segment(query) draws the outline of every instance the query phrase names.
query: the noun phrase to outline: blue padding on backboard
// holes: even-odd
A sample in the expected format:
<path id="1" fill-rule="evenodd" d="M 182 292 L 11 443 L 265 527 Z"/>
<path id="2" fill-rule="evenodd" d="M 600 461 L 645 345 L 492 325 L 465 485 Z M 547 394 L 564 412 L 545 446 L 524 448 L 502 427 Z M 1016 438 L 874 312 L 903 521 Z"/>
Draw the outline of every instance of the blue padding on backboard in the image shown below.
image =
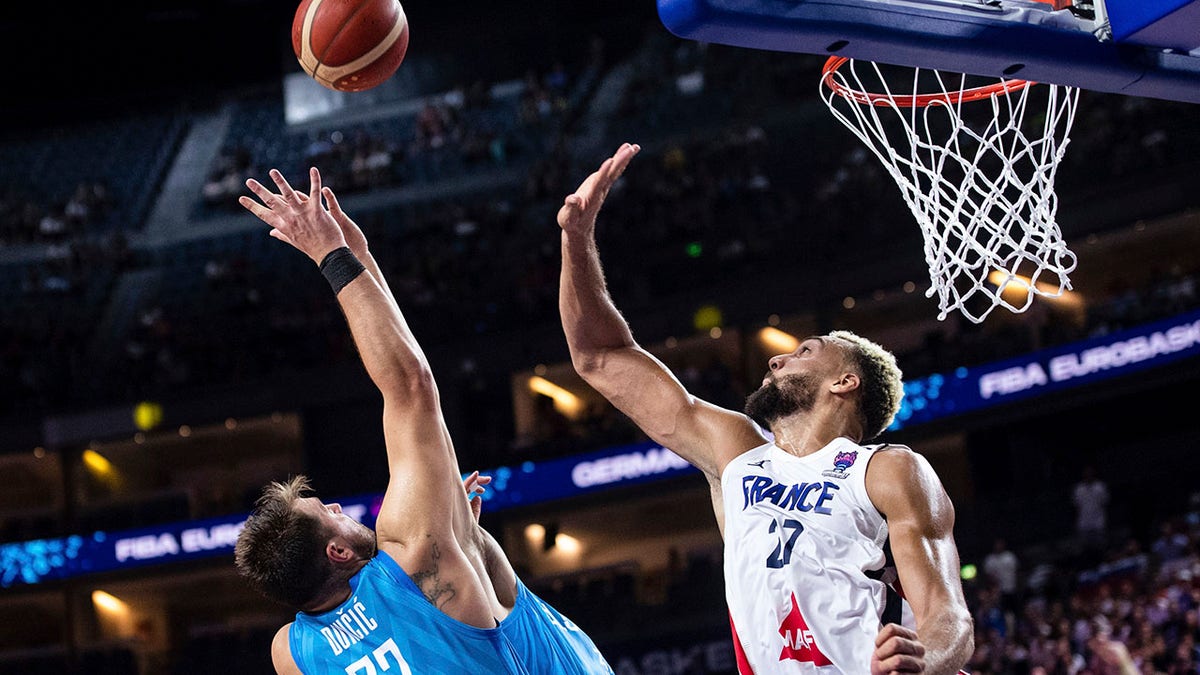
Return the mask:
<path id="1" fill-rule="evenodd" d="M 1141 30 L 1164 19 L 1167 15 L 1189 4 L 1196 4 L 1196 0 L 1138 0 L 1115 2 L 1110 0 L 1105 6 L 1111 25 L 1114 39 L 1120 41 Z M 1200 26 L 1181 26 L 1180 29 L 1188 29 L 1194 39 L 1200 31 Z"/>
<path id="2" fill-rule="evenodd" d="M 1200 47 L 1200 0 L 1139 0 L 1116 2 L 1111 1 L 1106 5 L 1114 40 L 1151 47 L 1168 48 L 1188 53 Z"/>
<path id="3" fill-rule="evenodd" d="M 1075 86 L 1092 90 L 1200 103 L 1200 58 L 1101 41 L 1091 33 L 1091 23 L 1050 5 L 1024 0 L 989 3 L 960 0 L 657 0 L 659 17 L 666 28 L 679 37 L 704 42 L 767 50 L 817 54 L 833 54 L 883 63 L 941 69 L 993 77 L 1011 76 L 1037 81 Z"/>

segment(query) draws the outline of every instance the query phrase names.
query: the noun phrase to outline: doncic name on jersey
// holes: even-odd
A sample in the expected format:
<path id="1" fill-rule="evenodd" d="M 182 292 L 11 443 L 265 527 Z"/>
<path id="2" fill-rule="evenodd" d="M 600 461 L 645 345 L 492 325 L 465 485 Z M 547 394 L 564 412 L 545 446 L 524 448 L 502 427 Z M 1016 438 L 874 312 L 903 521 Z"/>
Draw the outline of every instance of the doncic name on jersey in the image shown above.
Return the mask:
<path id="1" fill-rule="evenodd" d="M 340 654 L 347 648 L 361 641 L 374 630 L 378 627 L 377 621 L 367 614 L 367 608 L 355 596 L 350 607 L 338 610 L 337 615 L 333 622 L 320 629 L 321 636 L 325 637 L 335 656 Z"/>

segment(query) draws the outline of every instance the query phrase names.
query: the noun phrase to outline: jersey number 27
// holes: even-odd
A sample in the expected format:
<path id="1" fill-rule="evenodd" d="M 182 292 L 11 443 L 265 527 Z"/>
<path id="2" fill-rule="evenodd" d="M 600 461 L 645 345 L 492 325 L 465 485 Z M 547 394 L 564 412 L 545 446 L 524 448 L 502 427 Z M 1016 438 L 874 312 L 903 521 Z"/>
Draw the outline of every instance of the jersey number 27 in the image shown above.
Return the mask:
<path id="1" fill-rule="evenodd" d="M 782 568 L 790 562 L 794 545 L 799 534 L 805 530 L 801 522 L 793 519 L 787 519 L 782 522 L 782 528 L 777 520 L 772 520 L 768 531 L 773 534 L 779 531 L 779 539 L 774 550 L 768 557 L 766 561 L 766 567 L 775 569 Z M 779 530 L 790 530 L 788 535 Z"/>

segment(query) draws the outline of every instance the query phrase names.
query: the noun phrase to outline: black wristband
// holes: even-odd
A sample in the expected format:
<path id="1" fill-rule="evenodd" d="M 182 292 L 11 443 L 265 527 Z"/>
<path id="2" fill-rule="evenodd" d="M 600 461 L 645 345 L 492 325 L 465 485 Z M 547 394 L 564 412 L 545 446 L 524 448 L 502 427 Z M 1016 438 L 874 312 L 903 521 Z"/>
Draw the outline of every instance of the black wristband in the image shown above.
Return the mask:
<path id="1" fill-rule="evenodd" d="M 319 269 L 330 285 L 336 295 L 347 285 L 365 271 L 365 267 L 356 257 L 348 247 L 343 246 L 328 253 L 319 264 Z"/>

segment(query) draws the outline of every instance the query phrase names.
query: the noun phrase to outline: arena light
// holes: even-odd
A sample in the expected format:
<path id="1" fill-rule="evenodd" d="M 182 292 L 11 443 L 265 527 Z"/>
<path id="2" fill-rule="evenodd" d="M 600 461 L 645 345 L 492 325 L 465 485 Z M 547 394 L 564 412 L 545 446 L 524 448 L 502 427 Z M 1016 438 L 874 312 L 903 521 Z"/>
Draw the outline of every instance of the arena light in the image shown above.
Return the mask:
<path id="1" fill-rule="evenodd" d="M 149 401 L 142 401 L 135 405 L 133 412 L 133 420 L 137 429 L 144 431 L 149 431 L 161 424 L 164 418 L 164 414 L 162 405 L 158 403 Z"/>
<path id="2" fill-rule="evenodd" d="M 129 605 L 115 596 L 101 590 L 95 590 L 92 594 L 92 601 L 94 606 L 98 609 L 111 615 L 124 615 L 129 613 Z"/>
<path id="3" fill-rule="evenodd" d="M 759 330 L 759 339 L 764 345 L 774 352 L 779 353 L 786 353 L 793 352 L 799 346 L 800 342 L 798 338 L 786 332 L 774 327 L 769 326 Z"/>
<path id="4" fill-rule="evenodd" d="M 555 541 L 555 547 L 564 554 L 572 556 L 580 554 L 582 550 L 582 542 L 578 539 L 567 534 L 559 533 Z"/>
<path id="5" fill-rule="evenodd" d="M 112 476 L 114 472 L 114 468 L 110 461 L 103 455 L 96 451 L 89 448 L 83 451 L 81 457 L 84 464 L 95 476 L 103 478 Z"/>
<path id="6" fill-rule="evenodd" d="M 723 323 L 723 314 L 720 308 L 715 305 L 703 305 L 694 312 L 693 319 L 693 324 L 695 329 L 700 332 L 708 332 L 714 327 L 720 327 Z"/>
<path id="7" fill-rule="evenodd" d="M 1064 305 L 1075 307 L 1081 306 L 1082 302 L 1078 295 L 1072 291 L 1063 289 L 1060 295 L 1054 296 L 1057 291 L 1057 287 L 1040 281 L 1036 282 L 1027 277 L 1020 275 L 1013 275 L 1004 288 L 1003 294 L 1014 296 L 1019 299 L 1025 297 L 1030 293 L 1031 287 L 1048 300 Z M 999 288 L 1008 278 L 1008 274 L 1000 270 L 993 270 L 988 277 L 988 281 Z"/>
<path id="8" fill-rule="evenodd" d="M 546 379 L 536 375 L 529 378 L 528 385 L 531 391 L 550 397 L 558 410 L 569 417 L 574 418 L 578 416 L 582 410 L 582 403 L 576 395 Z"/>
<path id="9" fill-rule="evenodd" d="M 545 539 L 546 531 L 543 525 L 537 523 L 533 523 L 526 526 L 524 533 L 526 540 L 531 544 L 540 546 Z"/>

